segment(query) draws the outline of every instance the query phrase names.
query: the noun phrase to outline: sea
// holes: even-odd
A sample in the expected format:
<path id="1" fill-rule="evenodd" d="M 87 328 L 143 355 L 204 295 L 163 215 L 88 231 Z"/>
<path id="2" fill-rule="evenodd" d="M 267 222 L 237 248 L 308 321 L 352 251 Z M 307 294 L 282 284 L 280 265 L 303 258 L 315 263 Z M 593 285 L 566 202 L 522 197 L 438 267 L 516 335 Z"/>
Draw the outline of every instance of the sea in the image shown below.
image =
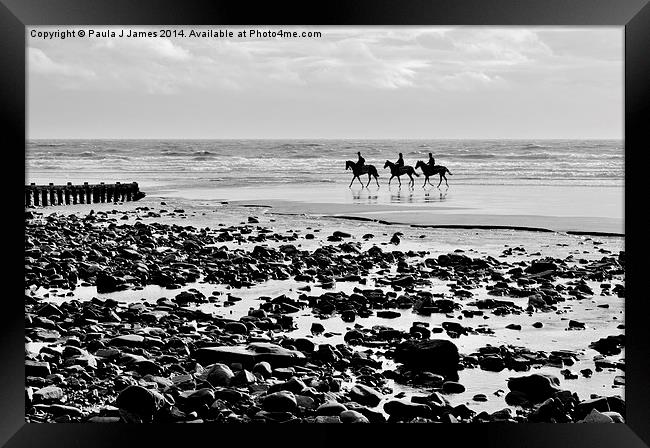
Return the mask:
<path id="1" fill-rule="evenodd" d="M 622 140 L 161 140 L 142 140 L 30 140 L 26 146 L 26 182 L 86 182 L 138 181 L 142 187 L 183 188 L 208 188 L 294 184 L 304 185 L 335 184 L 347 185 L 352 177 L 345 169 L 345 160 L 357 160 L 357 151 L 361 152 L 367 164 L 376 166 L 383 181 L 389 174 L 383 167 L 386 160 L 395 161 L 401 151 L 407 165 L 415 166 L 417 160 L 427 160 L 430 151 L 438 164 L 446 166 L 452 172 L 454 184 L 485 185 L 624 186 L 624 145 Z"/>

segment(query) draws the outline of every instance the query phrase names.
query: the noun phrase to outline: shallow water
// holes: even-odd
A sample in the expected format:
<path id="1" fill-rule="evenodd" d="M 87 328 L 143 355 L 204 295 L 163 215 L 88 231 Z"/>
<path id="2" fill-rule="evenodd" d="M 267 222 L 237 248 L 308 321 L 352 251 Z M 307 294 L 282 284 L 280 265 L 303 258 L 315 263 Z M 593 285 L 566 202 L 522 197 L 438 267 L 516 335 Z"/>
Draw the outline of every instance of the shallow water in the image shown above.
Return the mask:
<path id="1" fill-rule="evenodd" d="M 376 223 L 348 221 L 310 216 L 288 216 L 275 214 L 272 209 L 238 207 L 227 205 L 217 208 L 185 203 L 186 218 L 182 224 L 203 227 L 209 224 L 216 228 L 215 223 L 238 224 L 251 215 L 257 216 L 261 224 L 279 233 L 314 232 L 324 238 L 336 229 L 351 233 L 356 241 L 364 233 L 373 233 L 375 238 L 362 243 L 362 251 L 375 244 L 385 250 L 425 250 L 430 258 L 462 248 L 469 257 L 490 255 L 510 262 L 522 259 L 530 260 L 548 256 L 562 258 L 573 255 L 575 259 L 597 260 L 605 256 L 617 255 L 624 247 L 623 237 L 588 237 L 563 234 L 502 230 L 423 229 L 406 226 L 388 226 Z M 426 322 L 431 327 L 439 327 L 444 321 L 459 321 L 462 325 L 476 328 L 487 324 L 495 333 L 491 335 L 465 335 L 453 340 L 462 354 L 469 354 L 488 343 L 495 346 L 506 344 L 526 347 L 532 350 L 572 350 L 578 353 L 579 361 L 569 368 L 575 373 L 585 368 L 594 369 L 594 358 L 599 353 L 587 347 L 590 343 L 608 335 L 621 333 L 617 326 L 624 323 L 624 299 L 615 296 L 601 296 L 599 284 L 588 282 L 596 294 L 590 299 L 561 302 L 557 305 L 561 313 L 543 313 L 495 316 L 486 311 L 487 320 L 481 316 L 456 320 L 460 313 L 420 316 L 409 309 L 401 310 L 400 318 L 388 319 L 375 317 L 359 318 L 352 324 L 343 322 L 338 315 L 322 320 L 307 309 L 295 314 L 297 329 L 286 333 L 289 337 L 308 337 L 319 343 L 343 343 L 343 335 L 356 324 L 369 328 L 377 324 L 408 331 L 413 322 Z M 48 299 L 56 302 L 70 299 L 113 298 L 126 304 L 143 300 L 153 302 L 162 297 L 173 297 L 183 290 L 195 288 L 207 296 L 221 291 L 218 302 L 198 305 L 200 309 L 221 317 L 237 319 L 258 307 L 262 296 L 275 297 L 283 294 L 296 299 L 302 292 L 297 288 L 306 284 L 291 280 L 266 282 L 250 288 L 234 289 L 226 286 L 195 282 L 175 291 L 151 285 L 144 288 L 107 294 L 97 294 L 95 287 L 79 287 L 68 297 L 57 297 L 64 291 L 51 291 Z M 475 411 L 493 411 L 506 407 L 503 396 L 493 395 L 498 389 L 507 391 L 507 377 L 525 374 L 507 370 L 496 373 L 475 368 L 459 371 L 460 381 L 467 389 L 464 393 L 446 396 L 454 404 L 466 403 Z M 578 393 L 582 400 L 593 394 L 623 394 L 623 387 L 613 386 L 613 377 L 624 374 L 618 370 L 595 372 L 592 377 L 565 381 L 557 368 L 546 367 L 532 371 L 552 373 L 560 378 L 562 386 Z M 306 295 L 319 295 L 328 291 L 351 291 L 355 286 L 364 289 L 377 287 L 372 275 L 365 286 L 350 282 L 337 282 L 335 288 L 325 290 L 311 283 L 312 290 Z M 422 289 L 452 297 L 448 285 L 454 282 L 433 279 L 431 286 Z M 292 243 L 300 249 L 312 251 L 323 244 L 320 237 L 313 240 L 300 239 Z M 394 393 L 426 394 L 428 390 L 393 384 Z M 477 288 L 472 299 L 460 299 L 466 309 L 473 309 L 466 303 L 488 297 L 484 288 Z M 320 322 L 332 336 L 312 335 L 310 330 L 312 322 Z M 499 258 L 506 247 L 525 247 L 526 253 Z M 569 318 L 586 323 L 586 330 L 567 331 Z M 397 247 L 386 243 L 395 232 L 403 232 L 401 244 Z M 227 293 L 243 299 L 232 306 L 223 306 Z M 143 218 L 143 222 L 158 221 L 180 223 L 178 217 L 161 218 Z M 480 392 L 488 396 L 488 402 L 473 402 L 472 396 Z M 501 297 L 523 307 L 528 299 Z M 229 243 L 222 245 L 250 250 L 254 245 Z M 511 323 L 521 324 L 522 331 L 505 329 Z M 540 329 L 532 328 L 532 322 L 541 321 L 545 326 Z M 442 332 L 431 337 L 449 339 L 447 332 Z M 46 290 L 34 290 L 35 295 L 43 296 Z M 613 360 L 624 359 L 624 352 L 619 356 L 607 358 Z M 392 367 L 391 360 L 384 360 L 384 367 Z M 607 304 L 610 308 L 598 308 L 598 304 Z M 283 243 L 268 242 L 271 246 Z"/>

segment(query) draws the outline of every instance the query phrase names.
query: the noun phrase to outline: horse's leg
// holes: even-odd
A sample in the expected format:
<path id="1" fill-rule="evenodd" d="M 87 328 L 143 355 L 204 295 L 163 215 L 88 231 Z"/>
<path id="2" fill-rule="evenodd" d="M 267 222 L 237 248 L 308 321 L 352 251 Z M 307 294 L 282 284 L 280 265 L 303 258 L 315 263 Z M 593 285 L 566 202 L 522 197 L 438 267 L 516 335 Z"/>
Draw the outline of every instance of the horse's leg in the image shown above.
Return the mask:
<path id="1" fill-rule="evenodd" d="M 411 173 L 408 174 L 410 178 L 410 185 L 413 186 L 414 186 L 414 179 Z"/>
<path id="2" fill-rule="evenodd" d="M 447 188 L 448 186 L 447 179 L 445 175 L 443 175 Z"/>
<path id="3" fill-rule="evenodd" d="M 376 184 L 377 182 L 377 186 L 379 189 L 380 186 L 378 182 L 378 178 L 379 177 L 375 176 Z"/>
<path id="4" fill-rule="evenodd" d="M 357 178 L 359 181 L 363 189 L 363 184 L 361 180 L 360 181 L 360 176 L 357 176 Z"/>
<path id="5" fill-rule="evenodd" d="M 425 188 L 428 178 L 429 177 L 425 177 L 425 180 L 423 184 L 422 188 Z"/>
<path id="6" fill-rule="evenodd" d="M 437 187 L 439 188 L 440 185 L 442 181 L 442 175 L 440 175 L 440 181 Z"/>
<path id="7" fill-rule="evenodd" d="M 389 187 L 392 180 L 392 178 L 395 176 L 391 176 L 389 180 L 389 185 L 388 183 Z"/>
<path id="8" fill-rule="evenodd" d="M 397 177 L 398 179 L 399 185 L 401 188 L 401 179 L 399 175 Z"/>
<path id="9" fill-rule="evenodd" d="M 353 182 L 356 177 L 357 176 L 353 176 L 353 177 L 349 186 L 350 189 L 351 187 Z"/>
<path id="10" fill-rule="evenodd" d="M 368 181 L 366 185 L 366 189 L 367 188 L 371 180 L 371 175 L 372 174 L 368 173 Z"/>

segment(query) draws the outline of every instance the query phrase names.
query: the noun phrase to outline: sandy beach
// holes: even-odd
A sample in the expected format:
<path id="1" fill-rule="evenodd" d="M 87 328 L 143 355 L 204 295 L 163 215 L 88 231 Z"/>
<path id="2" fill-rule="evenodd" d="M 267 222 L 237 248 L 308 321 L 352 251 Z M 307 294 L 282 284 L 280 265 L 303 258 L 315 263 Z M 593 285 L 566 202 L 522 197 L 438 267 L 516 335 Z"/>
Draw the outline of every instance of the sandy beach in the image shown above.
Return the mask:
<path id="1" fill-rule="evenodd" d="M 27 211 L 26 352 L 28 396 L 27 421 L 94 421 L 345 422 L 422 421 L 439 422 L 624 420 L 624 240 L 620 215 L 607 201 L 622 192 L 602 188 L 602 208 L 574 206 L 586 191 L 564 189 L 576 202 L 543 201 L 549 191 L 531 191 L 531 202 L 508 200 L 507 187 L 468 201 L 468 187 L 451 187 L 442 199 L 438 190 L 384 188 L 369 191 L 323 188 L 282 188 L 154 190 L 139 202 L 55 207 Z"/>

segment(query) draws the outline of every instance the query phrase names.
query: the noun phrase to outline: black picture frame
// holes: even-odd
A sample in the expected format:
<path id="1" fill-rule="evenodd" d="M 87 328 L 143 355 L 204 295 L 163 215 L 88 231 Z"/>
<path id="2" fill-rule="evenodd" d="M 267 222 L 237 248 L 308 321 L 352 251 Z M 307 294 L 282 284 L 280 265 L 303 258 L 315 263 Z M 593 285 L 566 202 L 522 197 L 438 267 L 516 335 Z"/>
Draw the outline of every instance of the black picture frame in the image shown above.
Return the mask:
<path id="1" fill-rule="evenodd" d="M 644 202 L 633 202 L 633 184 L 642 180 L 643 156 L 648 140 L 647 118 L 650 101 L 650 6 L 646 0 L 404 0 L 391 2 L 387 0 L 269 1 L 254 3 L 249 1 L 171 0 L 0 0 L 0 88 L 3 155 L 11 159 L 6 165 L 5 176 L 19 176 L 18 163 L 24 163 L 26 95 L 25 84 L 26 25 L 158 25 L 162 24 L 301 25 L 603 25 L 625 27 L 625 170 L 626 300 L 626 424 L 605 425 L 565 424 L 407 425 L 357 425 L 353 428 L 327 425 L 295 425 L 288 429 L 276 424 L 258 427 L 227 425 L 147 425 L 135 426 L 124 424 L 26 424 L 24 416 L 24 308 L 19 298 L 25 291 L 20 287 L 21 263 L 15 261 L 24 256 L 24 244 L 16 235 L 24 234 L 24 204 L 17 192 L 5 195 L 4 249 L 6 264 L 0 277 L 6 285 L 2 302 L 0 334 L 0 442 L 8 447 L 31 446 L 57 446 L 102 447 L 169 444 L 289 444 L 328 445 L 344 443 L 365 444 L 441 444 L 513 447 L 569 446 L 574 447 L 641 447 L 650 444 L 650 366 L 648 303 L 643 284 L 645 243 L 642 228 L 645 224 L 641 215 Z M 13 189 L 10 185 L 20 180 L 6 179 L 5 190 Z"/>

